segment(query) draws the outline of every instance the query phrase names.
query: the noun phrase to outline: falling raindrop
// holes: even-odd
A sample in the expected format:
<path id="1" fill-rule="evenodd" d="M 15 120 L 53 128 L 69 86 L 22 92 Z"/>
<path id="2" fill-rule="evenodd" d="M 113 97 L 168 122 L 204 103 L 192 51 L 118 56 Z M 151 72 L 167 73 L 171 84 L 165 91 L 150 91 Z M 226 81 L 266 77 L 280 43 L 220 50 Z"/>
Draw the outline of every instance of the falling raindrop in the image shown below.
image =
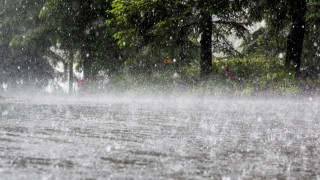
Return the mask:
<path id="1" fill-rule="evenodd" d="M 279 55 L 279 58 L 283 58 L 284 56 L 283 52 L 282 54 L 281 52 Z"/>
<path id="2" fill-rule="evenodd" d="M 111 152 L 111 146 L 107 146 L 106 149 L 107 152 Z"/>
<path id="3" fill-rule="evenodd" d="M 3 111 L 2 114 L 4 116 L 8 115 L 10 113 L 7 111 Z"/>

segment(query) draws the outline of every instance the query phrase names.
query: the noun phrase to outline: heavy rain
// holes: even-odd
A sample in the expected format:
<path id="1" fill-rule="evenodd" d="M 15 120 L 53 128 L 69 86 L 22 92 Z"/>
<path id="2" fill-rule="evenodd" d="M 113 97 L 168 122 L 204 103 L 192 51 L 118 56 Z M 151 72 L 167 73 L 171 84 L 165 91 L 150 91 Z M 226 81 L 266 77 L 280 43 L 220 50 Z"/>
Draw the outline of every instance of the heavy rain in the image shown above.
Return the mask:
<path id="1" fill-rule="evenodd" d="M 161 0 L 0 0 L 0 179 L 220 179 L 224 180 L 243 179 L 320 179 L 320 29 L 320 2 L 316 0 L 279 1 L 257 0 L 181 0 L 177 1 Z"/>

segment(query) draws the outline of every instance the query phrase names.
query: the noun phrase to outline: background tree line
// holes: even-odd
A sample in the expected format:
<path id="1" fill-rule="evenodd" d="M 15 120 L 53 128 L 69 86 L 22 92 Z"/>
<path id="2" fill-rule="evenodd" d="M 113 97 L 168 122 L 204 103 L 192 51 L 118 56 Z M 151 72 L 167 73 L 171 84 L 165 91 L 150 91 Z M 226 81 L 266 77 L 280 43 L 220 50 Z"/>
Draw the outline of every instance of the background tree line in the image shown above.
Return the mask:
<path id="1" fill-rule="evenodd" d="M 320 21 L 320 2 L 316 0 L 279 1 L 273 0 L 181 0 L 174 1 L 166 0 L 11 0 L 0 0 L 0 81 L 14 85 L 35 83 L 41 86 L 56 74 L 52 66 L 59 62 L 64 65 L 64 78 L 69 77 L 69 82 L 73 82 L 73 65 L 77 64 L 79 70 L 83 70 L 85 79 L 94 79 L 101 71 L 106 72 L 109 76 L 126 71 L 148 75 L 166 68 L 162 60 L 169 59 L 176 59 L 175 68 L 178 72 L 184 67 L 188 67 L 192 63 L 197 62 L 199 66 L 201 79 L 208 79 L 212 73 L 213 54 L 220 53 L 230 57 L 246 57 L 250 56 L 277 57 L 282 53 L 285 58 L 285 65 L 298 73 L 302 65 L 318 64 L 320 56 L 319 46 L 320 42 L 320 33 L 319 29 Z M 229 36 L 243 38 L 242 52 L 235 48 Z M 263 21 L 267 24 L 254 32 L 249 32 L 248 27 Z"/>

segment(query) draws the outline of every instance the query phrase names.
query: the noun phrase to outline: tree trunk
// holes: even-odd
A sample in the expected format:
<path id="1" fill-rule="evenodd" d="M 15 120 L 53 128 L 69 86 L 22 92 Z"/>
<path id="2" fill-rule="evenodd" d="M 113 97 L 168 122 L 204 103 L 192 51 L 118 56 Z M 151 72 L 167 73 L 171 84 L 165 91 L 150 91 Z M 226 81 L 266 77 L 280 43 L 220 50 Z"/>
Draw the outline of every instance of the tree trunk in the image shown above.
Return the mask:
<path id="1" fill-rule="evenodd" d="M 187 35 L 186 28 L 182 28 L 179 30 L 178 37 L 178 42 L 177 42 L 181 47 L 181 48 L 178 54 L 179 54 L 179 58 L 177 63 L 176 63 L 179 69 L 184 66 L 188 64 L 188 62 L 187 57 L 188 57 L 186 53 L 187 46 L 186 42 L 188 41 L 186 39 Z"/>
<path id="2" fill-rule="evenodd" d="M 70 52 L 69 63 L 69 93 L 70 95 L 73 91 L 73 80 L 74 82 L 73 75 L 73 66 L 74 56 L 73 52 Z"/>
<path id="3" fill-rule="evenodd" d="M 64 79 L 62 80 L 67 81 L 68 81 L 68 62 L 66 61 L 63 62 L 64 72 L 64 78 L 63 76 Z"/>
<path id="4" fill-rule="evenodd" d="M 200 44 L 201 44 L 201 57 L 200 64 L 201 68 L 200 73 L 200 77 L 201 79 L 205 79 L 209 77 L 209 76 L 212 72 L 212 25 L 213 27 L 212 21 L 212 17 L 210 13 L 206 12 L 202 12 L 201 15 L 202 20 L 201 23 L 200 27 L 202 32 Z"/>
<path id="5" fill-rule="evenodd" d="M 4 76 L 6 76 L 5 71 L 5 67 L 4 69 L 5 64 L 4 53 L 4 48 L 2 47 L 0 47 L 0 59 L 1 57 L 0 62 L 1 62 L 0 67 L 0 75 L 1 73 L 0 78 L 0 90 L 3 90 L 2 85 L 4 82 L 4 78 L 5 80 Z"/>
<path id="6" fill-rule="evenodd" d="M 293 66 L 296 72 L 299 72 L 301 64 L 301 57 L 303 45 L 305 30 L 305 23 L 306 5 L 306 1 L 304 0 L 298 0 L 296 1 L 292 1 L 292 5 L 291 7 L 292 9 L 290 13 L 291 14 L 292 26 L 289 34 L 287 38 L 287 45 L 286 60 L 285 64 L 288 68 Z"/>
<path id="7" fill-rule="evenodd" d="M 86 58 L 83 63 L 84 77 L 82 77 L 86 80 L 93 78 L 91 77 L 92 75 L 91 69 L 92 67 L 92 59 L 90 58 Z"/>

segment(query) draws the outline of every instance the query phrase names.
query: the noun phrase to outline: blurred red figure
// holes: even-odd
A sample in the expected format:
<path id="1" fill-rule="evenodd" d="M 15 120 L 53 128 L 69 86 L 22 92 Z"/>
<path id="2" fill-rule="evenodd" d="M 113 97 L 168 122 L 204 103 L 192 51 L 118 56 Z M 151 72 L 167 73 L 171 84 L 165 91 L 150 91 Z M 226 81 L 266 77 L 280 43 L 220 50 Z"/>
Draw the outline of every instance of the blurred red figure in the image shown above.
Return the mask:
<path id="1" fill-rule="evenodd" d="M 227 67 L 225 68 L 226 72 L 226 76 L 229 77 L 230 77 L 231 73 L 229 71 L 229 67 Z M 236 75 L 232 75 L 231 79 L 232 78 L 234 81 L 236 79 Z"/>
<path id="2" fill-rule="evenodd" d="M 174 60 L 172 59 L 166 59 L 168 60 L 164 60 L 164 64 L 167 64 L 174 63 Z"/>
<path id="3" fill-rule="evenodd" d="M 229 77 L 230 76 L 229 67 L 227 67 L 225 68 L 226 72 L 226 76 Z"/>
<path id="4" fill-rule="evenodd" d="M 85 84 L 83 79 L 79 79 L 78 81 L 77 79 L 77 85 L 79 89 L 80 94 L 85 94 L 86 93 L 86 89 Z"/>

